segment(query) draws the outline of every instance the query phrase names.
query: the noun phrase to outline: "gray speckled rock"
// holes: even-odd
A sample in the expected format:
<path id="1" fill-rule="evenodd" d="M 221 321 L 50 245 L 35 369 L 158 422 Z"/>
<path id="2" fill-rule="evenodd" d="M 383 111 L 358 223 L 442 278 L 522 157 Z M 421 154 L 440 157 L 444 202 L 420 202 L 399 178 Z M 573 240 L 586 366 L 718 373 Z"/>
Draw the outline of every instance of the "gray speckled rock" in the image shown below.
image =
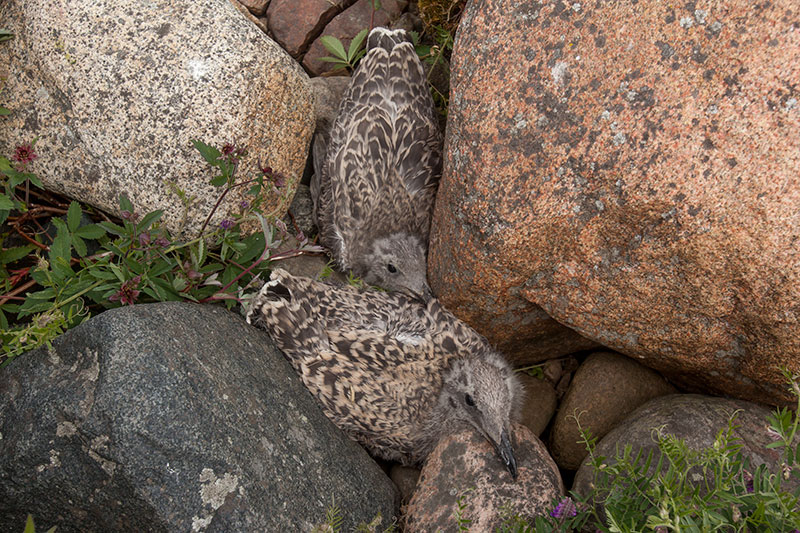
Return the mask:
<path id="1" fill-rule="evenodd" d="M 239 168 L 253 172 L 258 159 L 289 177 L 288 194 L 302 173 L 314 122 L 312 96 L 305 73 L 278 45 L 269 39 L 225 0 L 156 0 L 144 3 L 133 0 L 61 1 L 11 0 L 0 7 L 0 17 L 16 37 L 0 46 L 0 64 L 6 65 L 7 77 L 3 89 L 3 104 L 14 111 L 0 130 L 0 152 L 7 154 L 19 143 L 39 137 L 35 146 L 39 156 L 32 167 L 48 188 L 116 213 L 119 195 L 126 192 L 140 212 L 163 208 L 169 229 L 178 229 L 182 211 L 178 197 L 171 193 L 166 181 L 171 180 L 199 202 L 192 211 L 185 230 L 194 236 L 220 193 L 209 184 L 210 173 L 189 140 L 196 139 L 219 146 L 229 141 L 248 150 Z M 227 197 L 213 222 L 218 222 L 239 200 L 239 190 Z M 273 197 L 266 205 L 282 203 L 284 211 L 288 201 Z"/>
<path id="2" fill-rule="evenodd" d="M 309 531 L 322 521 L 333 496 L 344 511 L 348 530 L 361 521 L 370 522 L 379 511 L 386 526 L 395 514 L 399 496 L 390 480 L 359 446 L 344 435 L 327 418 L 267 336 L 223 308 L 181 303 L 164 303 L 121 308 L 105 312 L 56 339 L 53 350 L 41 349 L 22 355 L 3 370 L 0 393 L 0 531 L 22 531 L 27 512 L 33 514 L 42 530 L 57 524 L 59 533 L 102 531 Z"/>
<path id="3" fill-rule="evenodd" d="M 774 449 L 767 449 L 766 446 L 774 441 L 767 433 L 767 418 L 770 413 L 768 408 L 751 402 L 691 394 L 674 394 L 653 399 L 638 408 L 599 441 L 595 453 L 610 460 L 615 456 L 617 448 L 621 450 L 628 444 L 632 445 L 634 457 L 641 449 L 645 457 L 650 451 L 657 452 L 658 448 L 653 439 L 653 428 L 660 428 L 666 434 L 671 434 L 685 441 L 689 449 L 697 450 L 713 446 L 717 433 L 727 425 L 730 416 L 737 411 L 735 436 L 741 440 L 743 455 L 752 461 L 753 468 L 765 463 L 774 474 L 780 472 L 781 453 Z M 585 464 L 577 472 L 572 490 L 585 496 L 590 493 L 593 480 L 593 469 Z M 702 473 L 692 478 L 696 481 L 702 480 Z M 789 481 L 789 488 L 796 486 L 794 481 Z"/>

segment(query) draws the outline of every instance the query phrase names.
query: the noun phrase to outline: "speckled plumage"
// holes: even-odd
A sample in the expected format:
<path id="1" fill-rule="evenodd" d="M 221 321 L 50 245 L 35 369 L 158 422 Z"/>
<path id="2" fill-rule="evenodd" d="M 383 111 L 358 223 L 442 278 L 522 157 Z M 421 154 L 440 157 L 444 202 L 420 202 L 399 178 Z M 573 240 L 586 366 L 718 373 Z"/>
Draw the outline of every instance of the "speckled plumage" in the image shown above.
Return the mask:
<path id="1" fill-rule="evenodd" d="M 432 297 L 426 278 L 426 251 L 433 205 L 442 167 L 442 140 L 425 76 L 419 59 L 405 32 L 374 28 L 367 39 L 367 53 L 357 68 L 343 97 L 326 146 L 322 136 L 317 136 L 314 145 L 315 173 L 311 187 L 322 245 L 328 247 L 341 270 L 351 270 L 367 282 L 394 291 L 401 291 L 426 301 Z"/>
<path id="2" fill-rule="evenodd" d="M 493 444 L 514 475 L 516 470 L 508 434 L 510 419 L 521 394 L 519 383 L 508 364 L 490 348 L 486 340 L 443 308 L 435 298 L 424 304 L 402 294 L 360 290 L 349 286 L 337 286 L 291 275 L 282 270 L 274 270 L 269 281 L 253 300 L 247 314 L 248 322 L 266 329 L 294 367 L 307 387 L 321 403 L 325 414 L 343 430 L 377 456 L 413 465 L 424 459 L 443 434 L 471 424 Z"/>

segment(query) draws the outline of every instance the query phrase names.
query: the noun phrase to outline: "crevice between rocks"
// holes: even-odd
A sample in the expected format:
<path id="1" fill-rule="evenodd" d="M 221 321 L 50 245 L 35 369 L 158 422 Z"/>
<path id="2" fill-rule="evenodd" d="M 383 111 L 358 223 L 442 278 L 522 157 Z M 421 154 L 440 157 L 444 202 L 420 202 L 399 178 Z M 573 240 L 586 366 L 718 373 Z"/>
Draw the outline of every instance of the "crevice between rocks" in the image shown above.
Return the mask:
<path id="1" fill-rule="evenodd" d="M 303 62 L 305 55 L 308 51 L 313 43 L 322 35 L 327 25 L 338 15 L 358 2 L 358 0 L 344 0 L 341 2 L 333 5 L 322 14 L 316 24 L 309 32 L 307 37 L 301 46 L 299 47 L 296 59 L 299 63 Z"/>

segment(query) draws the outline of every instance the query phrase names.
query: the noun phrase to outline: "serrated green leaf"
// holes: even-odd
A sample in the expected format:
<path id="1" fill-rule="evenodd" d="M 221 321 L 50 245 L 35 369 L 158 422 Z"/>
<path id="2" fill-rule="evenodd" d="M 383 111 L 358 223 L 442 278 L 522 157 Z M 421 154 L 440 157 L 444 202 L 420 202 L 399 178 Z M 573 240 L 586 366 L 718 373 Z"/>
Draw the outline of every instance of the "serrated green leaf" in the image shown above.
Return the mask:
<path id="1" fill-rule="evenodd" d="M 226 184 L 228 180 L 226 176 L 222 175 L 213 178 L 210 183 L 215 187 L 219 187 Z"/>
<path id="2" fill-rule="evenodd" d="M 80 224 L 81 216 L 82 212 L 79 203 L 75 201 L 72 201 L 69 206 L 67 213 L 67 226 L 70 232 L 75 232 Z"/>
<path id="3" fill-rule="evenodd" d="M 103 280 L 113 280 L 118 279 L 113 272 L 104 268 L 99 268 L 95 267 L 89 269 L 89 275 L 96 279 Z"/>
<path id="4" fill-rule="evenodd" d="M 200 153 L 207 163 L 213 166 L 218 166 L 218 161 L 221 156 L 221 152 L 214 147 L 206 144 L 201 141 L 197 140 L 191 140 L 193 145 Z"/>
<path id="5" fill-rule="evenodd" d="M 28 181 L 29 179 L 30 183 L 41 189 L 44 189 L 43 183 L 41 181 L 36 175 L 31 173 L 26 174 Z"/>
<path id="6" fill-rule="evenodd" d="M 13 169 L 8 170 L 3 171 L 9 178 L 8 186 L 13 189 L 26 181 L 33 174 L 30 174 L 19 172 Z"/>
<path id="7" fill-rule="evenodd" d="M 127 211 L 131 213 L 135 211 L 132 203 L 129 199 L 126 194 L 121 194 L 119 198 L 120 211 Z"/>
<path id="8" fill-rule="evenodd" d="M 45 311 L 50 309 L 53 307 L 53 303 L 48 300 L 43 300 L 27 299 L 20 308 L 20 309 L 17 315 L 18 318 L 23 318 L 32 314 Z"/>
<path id="9" fill-rule="evenodd" d="M 328 56 L 324 56 L 317 59 L 324 62 L 334 63 L 339 65 L 343 68 L 348 67 L 349 63 L 345 59 L 341 59 Z"/>
<path id="10" fill-rule="evenodd" d="M 71 238 L 69 231 L 66 225 L 61 219 L 53 218 L 52 221 L 53 225 L 57 227 L 57 233 L 50 247 L 49 258 L 51 266 L 59 256 L 68 262 L 71 256 L 70 252 L 71 248 L 70 244 Z"/>
<path id="11" fill-rule="evenodd" d="M 96 224 L 103 229 L 108 233 L 118 236 L 123 236 L 128 235 L 124 228 L 118 225 L 111 222 L 104 221 Z"/>
<path id="12" fill-rule="evenodd" d="M 148 275 L 152 277 L 158 277 L 173 269 L 175 266 L 174 264 L 165 260 L 161 259 L 153 264 L 149 270 Z"/>
<path id="13" fill-rule="evenodd" d="M 4 223 L 7 219 L 10 213 L 10 211 L 8 210 L 0 210 L 0 224 Z"/>
<path id="14" fill-rule="evenodd" d="M 77 234 L 73 234 L 71 239 L 72 245 L 79 257 L 85 257 L 88 253 L 88 251 L 85 242 Z"/>
<path id="15" fill-rule="evenodd" d="M 27 245 L 20 247 L 10 248 L 6 250 L 0 251 L 0 265 L 8 264 L 18 260 L 28 255 L 36 247 L 32 245 Z"/>
<path id="16" fill-rule="evenodd" d="M 0 193 L 0 210 L 12 210 L 15 206 L 14 202 L 5 194 Z"/>
<path id="17" fill-rule="evenodd" d="M 362 46 L 369 32 L 369 29 L 363 29 L 354 37 L 350 44 L 347 57 L 350 62 L 352 62 Z"/>
<path id="18" fill-rule="evenodd" d="M 31 278 L 35 281 L 40 285 L 49 287 L 50 283 L 47 276 L 47 272 L 43 270 L 35 270 L 30 273 Z"/>
<path id="19" fill-rule="evenodd" d="M 62 257 L 57 257 L 50 263 L 52 275 L 60 281 L 64 281 L 75 276 L 75 273 L 69 265 L 69 260 Z"/>
<path id="20" fill-rule="evenodd" d="M 87 224 L 89 225 L 82 226 L 76 229 L 73 233 L 78 236 L 82 238 L 93 240 L 94 239 L 98 239 L 106 235 L 106 231 L 102 225 L 98 224 Z"/>
<path id="21" fill-rule="evenodd" d="M 336 57 L 340 58 L 342 61 L 347 62 L 347 56 L 344 47 L 342 43 L 339 39 L 331 35 L 321 36 L 320 41 L 325 48 L 332 54 Z"/>
<path id="22" fill-rule="evenodd" d="M 139 223 L 138 226 L 139 231 L 144 231 L 148 229 L 155 222 L 160 219 L 163 215 L 163 210 L 155 210 L 145 215 Z"/>

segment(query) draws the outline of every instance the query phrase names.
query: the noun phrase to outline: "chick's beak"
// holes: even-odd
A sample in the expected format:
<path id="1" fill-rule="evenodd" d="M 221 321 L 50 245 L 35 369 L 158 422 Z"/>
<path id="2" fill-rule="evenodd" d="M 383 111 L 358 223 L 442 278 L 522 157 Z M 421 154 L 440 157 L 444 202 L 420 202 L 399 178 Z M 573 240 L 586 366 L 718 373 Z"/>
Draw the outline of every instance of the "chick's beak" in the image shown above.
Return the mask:
<path id="1" fill-rule="evenodd" d="M 430 302 L 434 297 L 433 293 L 426 282 L 422 287 L 420 292 L 416 294 L 416 297 L 424 303 L 426 304 Z"/>
<path id="2" fill-rule="evenodd" d="M 497 452 L 505 464 L 511 474 L 513 479 L 516 480 L 518 475 L 516 460 L 514 456 L 512 447 L 507 430 L 502 429 L 500 443 L 496 445 Z"/>

